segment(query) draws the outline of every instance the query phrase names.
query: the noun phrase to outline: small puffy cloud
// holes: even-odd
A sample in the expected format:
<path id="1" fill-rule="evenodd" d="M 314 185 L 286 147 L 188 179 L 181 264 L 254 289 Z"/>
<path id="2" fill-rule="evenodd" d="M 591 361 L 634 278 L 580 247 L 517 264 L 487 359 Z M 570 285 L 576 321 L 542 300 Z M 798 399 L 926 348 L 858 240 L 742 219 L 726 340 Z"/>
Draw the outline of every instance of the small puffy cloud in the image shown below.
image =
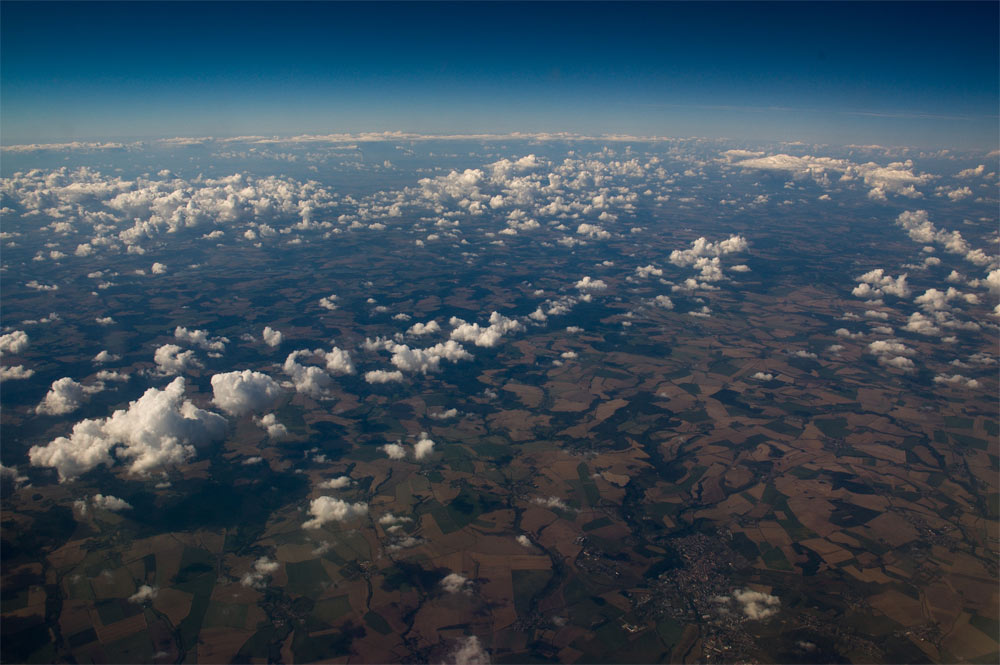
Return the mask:
<path id="1" fill-rule="evenodd" d="M 533 547 L 533 545 L 529 537 L 524 534 L 520 534 L 515 539 L 518 544 L 524 547 L 528 548 Z"/>
<path id="2" fill-rule="evenodd" d="M 364 378 L 367 383 L 374 384 L 381 384 L 393 382 L 401 382 L 403 379 L 403 375 L 401 371 L 397 370 L 392 371 L 386 370 L 372 370 L 364 373 Z"/>
<path id="3" fill-rule="evenodd" d="M 407 334 L 415 336 L 421 336 L 440 332 L 441 328 L 437 321 L 431 321 L 425 323 L 419 323 L 414 324 L 407 330 Z"/>
<path id="4" fill-rule="evenodd" d="M 27 349 L 30 343 L 30 339 L 26 332 L 19 330 L 15 330 L 11 332 L 0 336 L 0 356 L 7 352 L 16 354 L 20 353 Z"/>
<path id="5" fill-rule="evenodd" d="M 267 375 L 249 370 L 244 370 L 212 375 L 213 402 L 226 413 L 235 416 L 265 409 L 272 405 L 281 392 L 280 385 Z"/>
<path id="6" fill-rule="evenodd" d="M 964 169 L 957 173 L 955 177 L 958 178 L 969 178 L 982 177 L 985 173 L 985 165 L 980 164 L 977 167 Z"/>
<path id="7" fill-rule="evenodd" d="M 758 371 L 751 376 L 751 378 L 757 380 L 766 382 L 771 381 L 775 378 L 773 374 Z"/>
<path id="8" fill-rule="evenodd" d="M 190 330 L 181 326 L 177 326 L 174 333 L 174 337 L 181 341 L 185 341 L 207 351 L 219 352 L 220 353 L 225 351 L 225 346 L 230 340 L 225 337 L 211 337 L 207 330 Z"/>
<path id="9" fill-rule="evenodd" d="M 902 329 L 906 331 L 929 336 L 937 336 L 941 334 L 941 329 L 936 325 L 932 319 L 919 312 L 913 312 L 910 316 L 907 323 Z"/>
<path id="10" fill-rule="evenodd" d="M 342 489 L 351 485 L 352 479 L 348 476 L 341 476 L 319 483 L 317 487 L 321 489 Z"/>
<path id="11" fill-rule="evenodd" d="M 581 291 L 602 291 L 607 289 L 608 285 L 603 280 L 597 279 L 592 279 L 590 276 L 586 275 L 581 279 L 575 283 L 574 287 Z"/>
<path id="12" fill-rule="evenodd" d="M 150 388 L 137 400 L 130 403 L 127 409 L 117 410 L 111 417 L 101 420 L 85 420 L 75 425 L 69 437 L 59 437 L 44 446 L 34 446 L 28 451 L 32 465 L 56 468 L 61 481 L 70 480 L 101 464 L 112 466 L 116 459 L 127 463 L 129 474 L 146 475 L 162 468 L 182 463 L 194 455 L 196 446 L 220 438 L 225 434 L 227 423 L 221 415 L 199 409 L 191 402 L 184 399 L 185 383 L 183 378 L 177 377 L 163 390 Z"/>
<path id="13" fill-rule="evenodd" d="M 165 274 L 167 271 L 167 266 L 162 263 L 158 262 L 154 262 L 151 267 L 151 274 Z"/>
<path id="14" fill-rule="evenodd" d="M 387 550 L 393 552 L 416 546 L 424 542 L 424 540 L 417 537 L 406 535 L 405 537 L 399 538 L 388 545 Z"/>
<path id="15" fill-rule="evenodd" d="M 986 274 L 986 286 L 993 295 L 1000 295 L 1000 267 L 995 270 L 991 270 L 987 276 Z"/>
<path id="16" fill-rule="evenodd" d="M 19 380 L 28 379 L 35 375 L 35 370 L 26 368 L 22 365 L 17 365 L 15 366 L 6 366 L 0 367 L 0 382 L 10 380 Z"/>
<path id="17" fill-rule="evenodd" d="M 934 382 L 940 384 L 950 385 L 972 389 L 976 389 L 980 387 L 980 383 L 975 379 L 971 379 L 959 374 L 954 374 L 950 376 L 944 375 L 939 375 L 934 378 Z"/>
<path id="18" fill-rule="evenodd" d="M 663 270 L 651 265 L 645 265 L 647 266 L 636 267 L 635 271 L 637 275 L 642 278 L 647 278 L 652 275 L 653 276 L 663 276 Z"/>
<path id="19" fill-rule="evenodd" d="M 183 373 L 191 369 L 198 369 L 204 367 L 195 356 L 194 351 L 190 350 L 185 351 L 179 346 L 172 344 L 166 344 L 157 348 L 154 354 L 154 361 L 160 374 L 167 375 L 174 375 Z"/>
<path id="20" fill-rule="evenodd" d="M 303 529 L 317 529 L 330 522 L 338 521 L 344 521 L 368 515 L 368 504 L 363 502 L 351 503 L 335 498 L 327 496 L 322 496 L 311 501 L 309 511 L 313 518 L 303 523 Z"/>
<path id="21" fill-rule="evenodd" d="M 875 355 L 898 355 L 911 356 L 915 354 L 915 350 L 898 341 L 892 340 L 877 340 L 868 345 L 869 352 Z"/>
<path id="22" fill-rule="evenodd" d="M 117 497 L 109 495 L 96 494 L 91 499 L 92 503 L 95 507 L 114 512 L 118 512 L 125 510 L 132 509 L 132 506 L 127 502 Z"/>
<path id="23" fill-rule="evenodd" d="M 298 358 L 305 356 L 321 356 L 325 358 L 326 353 L 321 350 L 312 351 L 306 350 L 297 350 L 288 355 L 283 365 L 283 370 L 291 379 L 297 392 L 316 398 L 322 397 L 327 394 L 327 390 L 332 384 L 332 378 L 321 368 L 310 365 L 303 365 L 297 362 Z"/>
<path id="24" fill-rule="evenodd" d="M 103 384 L 98 384 L 94 386 L 84 386 L 69 377 L 64 377 L 53 382 L 50 389 L 42 401 L 35 409 L 37 414 L 62 415 L 75 411 L 87 400 L 88 396 L 103 389 Z"/>
<path id="25" fill-rule="evenodd" d="M 101 350 L 91 361 L 96 364 L 103 364 L 109 362 L 114 362 L 120 360 L 122 356 L 115 354 L 113 354 L 106 350 Z"/>
<path id="26" fill-rule="evenodd" d="M 463 342 L 470 342 L 480 347 L 494 347 L 502 337 L 511 332 L 522 331 L 525 326 L 516 320 L 502 315 L 494 311 L 489 318 L 490 326 L 482 327 L 477 323 L 470 324 L 456 317 L 450 318 L 450 324 L 454 327 L 450 336 L 452 340 Z"/>
<path id="27" fill-rule="evenodd" d="M 390 443 L 382 446 L 381 449 L 390 459 L 397 460 L 405 458 L 406 454 L 405 448 L 400 443 Z"/>
<path id="28" fill-rule="evenodd" d="M 254 563 L 251 569 L 240 580 L 241 585 L 252 588 L 262 588 L 266 583 L 266 577 L 278 571 L 280 567 L 279 563 L 271 560 L 267 557 L 260 557 Z"/>
<path id="29" fill-rule="evenodd" d="M 674 308 L 674 304 L 672 300 L 669 296 L 663 295 L 657 295 L 653 300 L 653 304 L 658 307 L 669 310 L 671 310 Z"/>
<path id="30" fill-rule="evenodd" d="M 445 420 L 457 417 L 459 413 L 457 408 L 452 408 L 447 410 L 440 412 L 427 413 L 428 417 L 438 420 Z"/>
<path id="31" fill-rule="evenodd" d="M 542 507 L 549 509 L 557 509 L 563 511 L 569 511 L 570 509 L 568 505 L 560 498 L 553 496 L 549 496 L 547 497 L 536 497 L 532 499 L 532 502 Z"/>
<path id="32" fill-rule="evenodd" d="M 446 659 L 446 663 L 456 665 L 489 665 L 491 661 L 488 653 L 482 646 L 477 636 L 467 636 L 457 647 Z"/>
<path id="33" fill-rule="evenodd" d="M 262 337 L 265 344 L 273 348 L 281 345 L 283 338 L 283 334 L 279 331 L 267 326 L 263 329 Z"/>
<path id="34" fill-rule="evenodd" d="M 472 584 L 470 580 L 461 574 L 455 573 L 450 573 L 440 580 L 440 585 L 445 592 L 450 593 L 464 593 L 469 594 L 472 590 Z"/>
<path id="35" fill-rule="evenodd" d="M 610 238 L 611 234 L 601 227 L 602 226 L 586 223 L 580 223 L 577 228 L 576 233 L 580 235 L 584 235 L 591 238 L 604 239 Z"/>
<path id="36" fill-rule="evenodd" d="M 967 186 L 955 189 L 948 192 L 947 195 L 948 198 L 953 201 L 957 201 L 968 197 L 973 196 L 973 191 Z"/>
<path id="37" fill-rule="evenodd" d="M 346 375 L 351 375 L 355 374 L 356 370 L 349 352 L 334 346 L 329 352 L 315 351 L 314 353 L 322 357 L 325 361 L 327 371 L 333 374 Z"/>
<path id="38" fill-rule="evenodd" d="M 838 328 L 834 333 L 836 336 L 851 339 L 857 339 L 863 337 L 864 333 L 856 332 L 858 333 L 853 333 L 845 328 Z"/>
<path id="39" fill-rule="evenodd" d="M 135 593 L 130 596 L 127 601 L 138 604 L 142 604 L 150 602 L 156 598 L 158 594 L 158 587 L 142 584 Z"/>
<path id="40" fill-rule="evenodd" d="M 753 620 L 761 620 L 777 614 L 780 608 L 780 599 L 776 596 L 761 592 L 747 589 L 733 591 L 732 597 L 740 607 L 745 616 Z"/>
<path id="41" fill-rule="evenodd" d="M 275 440 L 280 440 L 288 437 L 288 431 L 285 425 L 277 421 L 276 414 L 270 413 L 259 418 L 255 417 L 253 419 L 254 423 L 266 431 L 270 439 Z"/>
<path id="42" fill-rule="evenodd" d="M 435 442 L 429 438 L 425 432 L 423 432 L 414 447 L 414 456 L 416 460 L 421 460 L 431 455 L 433 452 L 435 446 Z"/>
<path id="43" fill-rule="evenodd" d="M 397 516 L 390 512 L 381 516 L 378 521 L 380 525 L 387 527 L 391 527 L 405 523 L 412 522 L 412 518 L 404 516 Z"/>
<path id="44" fill-rule="evenodd" d="M 322 308 L 332 311 L 338 309 L 336 302 L 338 300 L 338 296 L 334 294 L 329 295 L 320 299 L 319 304 Z"/>
<path id="45" fill-rule="evenodd" d="M 907 372 L 911 371 L 915 368 L 915 364 L 911 359 L 901 356 L 892 357 L 887 355 L 885 356 L 878 356 L 878 362 L 882 365 L 895 368 Z"/>

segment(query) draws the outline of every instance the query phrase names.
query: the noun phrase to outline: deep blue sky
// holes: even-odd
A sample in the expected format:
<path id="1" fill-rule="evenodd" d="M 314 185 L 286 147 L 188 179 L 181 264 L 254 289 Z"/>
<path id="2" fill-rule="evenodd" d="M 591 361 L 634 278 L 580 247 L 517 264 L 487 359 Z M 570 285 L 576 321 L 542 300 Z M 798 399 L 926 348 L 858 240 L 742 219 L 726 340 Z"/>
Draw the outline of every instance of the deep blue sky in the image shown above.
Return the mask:
<path id="1" fill-rule="evenodd" d="M 998 3 L 569 3 L 361 4 L 293 3 L 30 3 L 5 1 L 0 4 L 0 91 L 2 143 L 75 139 L 399 130 L 433 133 L 532 131 L 561 131 L 932 146 L 996 148 L 998 128 Z"/>

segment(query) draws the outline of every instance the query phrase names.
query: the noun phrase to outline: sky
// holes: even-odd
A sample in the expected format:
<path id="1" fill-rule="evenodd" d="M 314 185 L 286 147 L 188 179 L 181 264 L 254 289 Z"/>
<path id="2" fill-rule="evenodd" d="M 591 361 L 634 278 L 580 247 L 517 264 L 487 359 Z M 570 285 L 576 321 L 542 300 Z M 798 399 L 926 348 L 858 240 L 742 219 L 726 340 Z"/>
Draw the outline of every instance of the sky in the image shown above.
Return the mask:
<path id="1" fill-rule="evenodd" d="M 395 130 L 435 134 L 529 132 L 725 137 L 730 139 L 995 149 L 998 141 L 998 3 L 923 2 L 861 3 L 281 3 L 40 3 L 0 2 L 0 140 L 5 145 L 34 142 L 186 136 L 282 135 Z"/>

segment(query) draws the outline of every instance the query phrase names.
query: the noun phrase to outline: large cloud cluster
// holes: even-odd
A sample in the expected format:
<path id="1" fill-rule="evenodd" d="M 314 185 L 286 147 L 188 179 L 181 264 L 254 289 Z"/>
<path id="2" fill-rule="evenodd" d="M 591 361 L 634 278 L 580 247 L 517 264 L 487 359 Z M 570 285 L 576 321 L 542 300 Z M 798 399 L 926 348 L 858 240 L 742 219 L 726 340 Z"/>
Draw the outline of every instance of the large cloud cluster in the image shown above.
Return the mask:
<path id="1" fill-rule="evenodd" d="M 397 214 L 401 206 L 407 205 L 429 210 L 444 217 L 437 225 L 443 228 L 453 227 L 450 216 L 483 216 L 490 212 L 507 225 L 498 234 L 512 236 L 542 228 L 541 220 L 565 220 L 568 226 L 557 222 L 557 229 L 567 231 L 574 227 L 577 233 L 565 235 L 559 242 L 570 245 L 586 243 L 577 237 L 602 240 L 613 236 L 606 226 L 617 223 L 621 215 L 631 216 L 635 213 L 638 194 L 630 189 L 632 181 L 653 175 L 662 176 L 662 169 L 655 158 L 643 163 L 636 159 L 619 160 L 613 158 L 613 151 L 606 150 L 594 155 L 567 158 L 557 165 L 530 154 L 517 159 L 502 159 L 479 168 L 450 172 L 444 175 L 420 180 L 417 187 L 404 189 L 386 209 L 389 216 Z"/>
<path id="2" fill-rule="evenodd" d="M 981 249 L 973 249 L 958 230 L 948 231 L 939 229 L 930 220 L 927 211 L 923 210 L 905 211 L 899 214 L 895 223 L 905 229 L 912 240 L 926 245 L 931 244 L 937 244 L 943 246 L 947 252 L 961 255 L 970 262 L 978 266 L 989 266 L 996 267 L 998 261 L 996 256 L 991 257 Z"/>
<path id="3" fill-rule="evenodd" d="M 697 277 L 686 279 L 683 286 L 675 286 L 674 291 L 680 291 L 700 289 L 705 290 L 713 290 L 717 289 L 712 283 L 727 279 L 722 268 L 721 257 L 729 254 L 743 252 L 749 247 L 748 241 L 741 235 L 733 235 L 728 238 L 717 242 L 710 242 L 704 237 L 700 237 L 691 243 L 691 248 L 683 250 L 672 250 L 668 260 L 674 265 L 680 267 L 692 267 L 698 271 Z M 742 265 L 731 268 L 742 272 L 747 267 Z"/>
<path id="4" fill-rule="evenodd" d="M 797 178 L 810 178 L 826 188 L 831 184 L 831 176 L 839 176 L 838 181 L 847 184 L 860 178 L 869 189 L 868 196 L 874 200 L 885 201 L 888 193 L 919 199 L 923 195 L 915 188 L 935 179 L 931 174 L 915 174 L 913 161 L 893 162 L 884 166 L 871 162 L 859 164 L 845 159 L 810 156 L 796 156 L 785 154 L 752 157 L 745 159 L 735 151 L 728 151 L 722 155 L 728 163 L 745 170 L 757 170 L 783 172 Z"/>
<path id="5" fill-rule="evenodd" d="M 126 463 L 130 474 L 145 475 L 166 467 L 183 463 L 194 455 L 196 446 L 222 437 L 226 430 L 226 420 L 220 415 L 200 409 L 184 398 L 185 380 L 178 376 L 163 390 L 150 388 L 137 400 L 103 420 L 88 419 L 76 424 L 69 437 L 59 437 L 45 446 L 34 446 L 28 451 L 32 465 L 56 468 L 61 481 L 70 480 L 102 464 L 112 467 L 116 458 Z"/>
<path id="6" fill-rule="evenodd" d="M 85 168 L 75 169 L 61 168 L 50 171 L 38 170 L 17 173 L 3 181 L 3 190 L 14 211 L 26 216 L 39 216 L 56 220 L 47 228 L 58 233 L 83 235 L 75 254 L 88 257 L 96 251 L 118 251 L 130 249 L 142 254 L 142 244 L 160 242 L 170 234 L 201 227 L 225 227 L 244 230 L 255 237 L 275 234 L 274 225 L 283 230 L 333 227 L 330 222 L 318 222 L 314 219 L 334 203 L 334 196 L 314 182 L 303 182 L 279 177 L 257 177 L 241 174 L 218 178 L 179 179 L 164 171 L 158 178 L 144 177 L 129 180 Z"/>

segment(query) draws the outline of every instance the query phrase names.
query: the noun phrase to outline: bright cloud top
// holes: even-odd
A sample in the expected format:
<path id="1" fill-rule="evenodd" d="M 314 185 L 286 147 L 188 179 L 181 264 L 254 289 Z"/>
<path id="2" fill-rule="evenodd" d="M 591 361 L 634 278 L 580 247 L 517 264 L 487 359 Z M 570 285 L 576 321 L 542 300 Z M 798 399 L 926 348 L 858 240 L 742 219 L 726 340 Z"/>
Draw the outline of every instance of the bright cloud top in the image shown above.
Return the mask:
<path id="1" fill-rule="evenodd" d="M 126 463 L 128 472 L 135 475 L 146 475 L 163 468 L 180 464 L 194 456 L 196 446 L 222 437 L 227 429 L 223 416 L 200 409 L 184 398 L 185 380 L 178 376 L 163 390 L 150 388 L 137 400 L 103 420 L 85 420 L 75 425 L 69 437 L 59 437 L 44 446 L 33 446 L 28 454 L 33 465 L 56 468 L 61 482 L 68 481 L 100 465 L 113 466 L 116 458 Z"/>

